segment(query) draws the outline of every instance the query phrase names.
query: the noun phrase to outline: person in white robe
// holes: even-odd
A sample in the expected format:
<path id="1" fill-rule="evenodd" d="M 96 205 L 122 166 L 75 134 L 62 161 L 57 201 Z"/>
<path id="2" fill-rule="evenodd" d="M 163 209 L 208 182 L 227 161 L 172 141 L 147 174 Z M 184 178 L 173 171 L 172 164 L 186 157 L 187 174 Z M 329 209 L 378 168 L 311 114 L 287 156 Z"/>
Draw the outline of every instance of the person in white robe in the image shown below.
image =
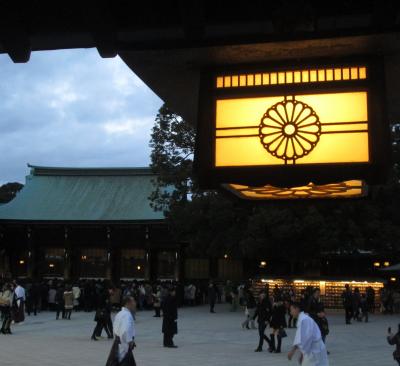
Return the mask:
<path id="1" fill-rule="evenodd" d="M 288 359 L 291 360 L 299 349 L 300 353 L 299 363 L 303 366 L 329 366 L 327 351 L 321 335 L 320 329 L 314 320 L 302 311 L 301 312 L 300 304 L 296 303 L 292 303 L 290 307 L 290 313 L 297 321 L 297 328 L 292 350 L 288 354 Z"/>
<path id="2" fill-rule="evenodd" d="M 116 314 L 113 325 L 114 335 L 119 338 L 115 339 L 119 340 L 118 351 L 118 360 L 121 364 L 122 360 L 123 360 L 129 351 L 130 353 L 135 346 L 134 338 L 135 336 L 135 330 L 134 319 L 132 313 L 135 310 L 136 306 L 135 300 L 129 296 L 123 299 L 122 303 L 122 307 L 121 311 Z"/>
<path id="3" fill-rule="evenodd" d="M 25 289 L 19 284 L 17 280 L 14 280 L 14 284 L 15 290 L 14 289 L 15 309 L 14 322 L 17 323 L 23 323 L 25 319 L 25 305 L 26 298 Z"/>

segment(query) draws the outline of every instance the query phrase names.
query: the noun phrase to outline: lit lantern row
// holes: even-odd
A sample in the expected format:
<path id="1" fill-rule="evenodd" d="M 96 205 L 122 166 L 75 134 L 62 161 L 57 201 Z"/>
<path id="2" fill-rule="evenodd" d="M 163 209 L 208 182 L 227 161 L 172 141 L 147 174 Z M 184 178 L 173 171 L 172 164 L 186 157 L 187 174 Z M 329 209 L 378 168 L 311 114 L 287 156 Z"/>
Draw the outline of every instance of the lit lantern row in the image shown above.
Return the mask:
<path id="1" fill-rule="evenodd" d="M 285 65 L 248 68 L 233 68 L 204 71 L 202 80 L 196 154 L 196 165 L 200 186 L 208 189 L 222 186 L 242 198 L 255 199 L 343 198 L 366 196 L 366 184 L 384 183 L 388 171 L 390 151 L 389 130 L 383 107 L 384 101 L 383 71 L 380 60 L 365 58 L 361 60 L 330 62 L 307 62 L 301 67 L 297 65 Z"/>

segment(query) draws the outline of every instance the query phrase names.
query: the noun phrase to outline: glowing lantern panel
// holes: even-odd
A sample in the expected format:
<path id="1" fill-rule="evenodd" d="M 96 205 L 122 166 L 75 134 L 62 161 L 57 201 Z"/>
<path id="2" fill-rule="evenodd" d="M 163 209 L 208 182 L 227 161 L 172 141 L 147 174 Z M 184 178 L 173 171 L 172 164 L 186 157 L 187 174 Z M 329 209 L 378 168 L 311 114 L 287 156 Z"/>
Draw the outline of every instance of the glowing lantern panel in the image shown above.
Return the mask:
<path id="1" fill-rule="evenodd" d="M 196 163 L 200 186 L 204 188 L 215 188 L 222 185 L 242 197 L 257 199 L 265 198 L 358 197 L 365 195 L 365 183 L 380 183 L 385 181 L 388 169 L 389 143 L 389 129 L 384 117 L 382 71 L 379 60 L 367 60 L 336 63 L 311 62 L 307 67 L 291 67 L 255 66 L 253 70 L 214 70 L 205 72 L 202 79 L 201 102 L 197 136 Z"/>

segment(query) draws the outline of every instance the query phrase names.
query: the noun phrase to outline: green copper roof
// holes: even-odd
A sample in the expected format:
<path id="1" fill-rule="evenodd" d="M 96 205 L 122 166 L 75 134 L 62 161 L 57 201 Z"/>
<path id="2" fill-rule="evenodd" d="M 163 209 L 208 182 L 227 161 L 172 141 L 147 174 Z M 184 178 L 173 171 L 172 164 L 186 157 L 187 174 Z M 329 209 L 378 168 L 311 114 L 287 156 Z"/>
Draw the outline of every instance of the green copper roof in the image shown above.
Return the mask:
<path id="1" fill-rule="evenodd" d="M 43 167 L 27 165 L 31 168 L 31 174 L 26 177 L 26 184 L 12 201 L 0 207 L 0 220 L 58 221 L 139 221 L 160 220 L 164 219 L 163 213 L 154 211 L 150 206 L 148 198 L 152 191 L 152 180 L 156 177 L 149 168 L 65 168 Z"/>

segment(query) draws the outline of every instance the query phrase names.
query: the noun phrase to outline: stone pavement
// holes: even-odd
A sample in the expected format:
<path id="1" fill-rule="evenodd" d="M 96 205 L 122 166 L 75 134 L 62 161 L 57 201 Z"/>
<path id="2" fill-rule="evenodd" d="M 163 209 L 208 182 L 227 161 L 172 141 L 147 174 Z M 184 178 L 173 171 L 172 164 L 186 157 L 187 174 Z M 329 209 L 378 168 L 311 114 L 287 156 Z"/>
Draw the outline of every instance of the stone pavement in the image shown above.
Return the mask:
<path id="1" fill-rule="evenodd" d="M 258 337 L 258 330 L 243 330 L 240 325 L 244 312 L 230 313 L 225 305 L 216 305 L 217 314 L 210 314 L 207 307 L 200 307 L 179 309 L 179 333 L 174 339 L 179 349 L 166 349 L 162 347 L 161 318 L 152 318 L 153 312 L 139 312 L 137 316 L 137 332 L 135 356 L 138 366 L 198 366 L 228 365 L 233 366 L 253 365 L 262 366 L 298 365 L 296 361 L 289 362 L 286 357 L 294 336 L 294 330 L 288 329 L 288 338 L 284 339 L 282 354 L 271 354 L 267 352 L 255 353 Z M 72 313 L 72 320 L 55 320 L 55 314 L 46 312 L 34 317 L 28 317 L 24 324 L 14 326 L 14 334 L 10 336 L 0 335 L 0 366 L 76 366 L 80 365 L 91 366 L 104 365 L 112 342 L 104 338 L 97 342 L 91 341 L 90 336 L 94 326 L 93 313 Z M 384 366 L 395 365 L 392 357 L 393 347 L 388 345 L 385 338 L 387 326 L 397 329 L 400 317 L 396 315 L 392 316 L 372 315 L 370 323 L 355 323 L 346 327 L 342 314 L 333 313 L 329 315 L 331 332 L 328 338 L 328 348 L 330 352 L 330 364 L 341 366 L 361 366 L 369 365 Z"/>

